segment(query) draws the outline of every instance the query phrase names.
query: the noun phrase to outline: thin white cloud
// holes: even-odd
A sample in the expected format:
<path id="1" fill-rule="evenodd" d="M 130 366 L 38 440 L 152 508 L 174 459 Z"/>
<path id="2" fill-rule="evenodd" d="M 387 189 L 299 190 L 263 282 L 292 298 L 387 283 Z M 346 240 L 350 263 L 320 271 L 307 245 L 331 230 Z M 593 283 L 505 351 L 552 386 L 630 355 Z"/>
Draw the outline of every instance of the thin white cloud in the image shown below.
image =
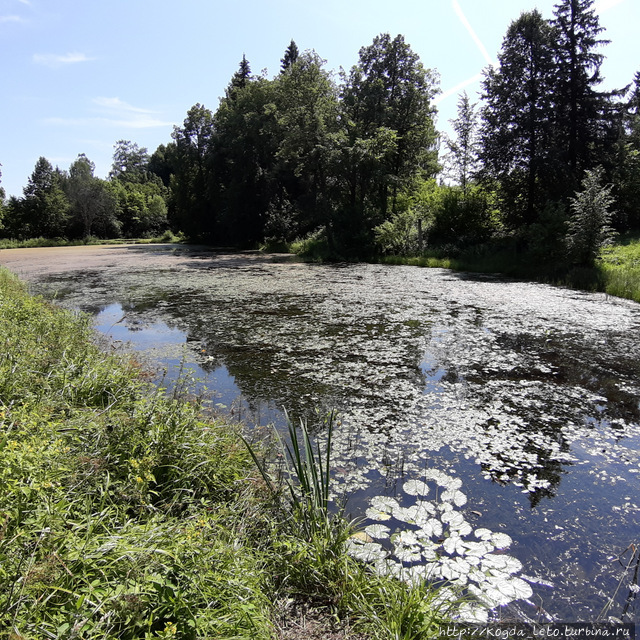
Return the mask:
<path id="1" fill-rule="evenodd" d="M 131 113 L 150 114 L 155 112 L 150 110 L 133 106 L 123 101 L 117 97 L 110 98 L 106 97 L 98 97 L 93 99 L 93 103 L 108 110 Z"/>
<path id="2" fill-rule="evenodd" d="M 0 24 L 7 23 L 21 23 L 25 20 L 21 17 L 16 15 L 7 15 L 5 16 L 0 16 Z"/>
<path id="3" fill-rule="evenodd" d="M 474 76 L 445 91 L 434 98 L 433 103 L 437 105 L 439 103 L 453 95 L 457 95 L 461 90 L 470 85 L 478 81 L 483 77 L 483 73 L 479 73 Z"/>
<path id="4" fill-rule="evenodd" d="M 134 129 L 140 129 L 169 126 L 175 124 L 153 117 L 123 118 L 93 117 L 67 118 L 54 117 L 44 119 L 45 124 L 82 127 L 87 126 L 99 126 Z"/>
<path id="5" fill-rule="evenodd" d="M 459 4 L 458 0 L 452 0 L 452 4 L 455 12 L 473 39 L 488 64 L 495 66 L 495 62 L 489 54 L 486 48 L 467 19 Z"/>
<path id="6" fill-rule="evenodd" d="M 116 97 L 111 98 L 105 97 L 96 97 L 92 101 L 96 115 L 76 118 L 68 118 L 54 117 L 45 119 L 45 123 L 55 125 L 82 127 L 86 126 L 134 129 L 141 129 L 171 126 L 173 123 L 161 119 L 156 111 L 134 106 Z"/>
<path id="7" fill-rule="evenodd" d="M 33 63 L 40 64 L 53 68 L 58 68 L 65 65 L 91 61 L 95 59 L 87 56 L 86 54 L 77 52 L 73 52 L 62 55 L 54 54 L 33 54 Z"/>
<path id="8" fill-rule="evenodd" d="M 597 13 L 601 14 L 606 11 L 624 2 L 624 0 L 596 0 L 595 5 L 595 9 Z"/>

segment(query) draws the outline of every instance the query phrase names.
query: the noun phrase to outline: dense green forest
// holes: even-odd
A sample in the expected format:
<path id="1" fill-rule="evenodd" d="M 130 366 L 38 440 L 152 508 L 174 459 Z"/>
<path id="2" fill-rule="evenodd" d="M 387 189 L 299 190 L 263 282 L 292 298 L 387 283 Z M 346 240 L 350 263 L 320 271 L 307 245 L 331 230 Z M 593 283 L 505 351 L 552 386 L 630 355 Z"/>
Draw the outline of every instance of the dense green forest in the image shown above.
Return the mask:
<path id="1" fill-rule="evenodd" d="M 215 112 L 198 103 L 189 109 L 182 125 L 174 127 L 172 139 L 151 152 L 126 139 L 116 142 L 111 173 L 104 180 L 94 176 L 94 164 L 82 153 L 67 170 L 55 169 L 45 157 L 39 159 L 21 197 L 2 201 L 0 234 L 7 238 L 152 237 L 168 229 L 220 246 L 255 247 L 263 243 L 287 245 L 294 241 L 327 257 L 358 258 L 387 254 L 415 255 L 438 246 L 452 255 L 472 248 L 500 246 L 540 262 L 588 265 L 613 233 L 640 229 L 640 72 L 618 91 L 599 91 L 605 39 L 592 0 L 560 0 L 549 20 L 535 10 L 521 14 L 507 29 L 496 66 L 485 69 L 481 99 L 476 105 L 462 93 L 451 137 L 439 134 L 435 125 L 438 73 L 425 67 L 402 36 L 381 35 L 359 51 L 359 63 L 336 77 L 314 51 L 300 52 L 293 40 L 286 48 L 279 73 L 273 78 L 253 74 L 244 56 Z"/>

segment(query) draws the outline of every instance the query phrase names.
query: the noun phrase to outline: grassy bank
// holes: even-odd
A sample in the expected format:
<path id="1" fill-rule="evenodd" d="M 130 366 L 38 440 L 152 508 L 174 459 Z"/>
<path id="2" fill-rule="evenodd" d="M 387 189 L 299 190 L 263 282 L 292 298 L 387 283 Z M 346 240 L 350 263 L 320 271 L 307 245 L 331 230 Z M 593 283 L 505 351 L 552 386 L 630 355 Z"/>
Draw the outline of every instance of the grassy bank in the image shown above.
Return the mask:
<path id="1" fill-rule="evenodd" d="M 612 246 L 603 250 L 597 265 L 597 269 L 602 276 L 604 287 L 600 289 L 611 295 L 627 298 L 640 303 L 640 236 L 626 238 Z"/>
<path id="2" fill-rule="evenodd" d="M 591 291 L 599 291 L 607 294 L 640 302 L 640 239 L 637 235 L 621 239 L 613 245 L 602 250 L 594 268 L 585 268 L 558 266 L 543 260 L 535 260 L 530 257 L 517 256 L 512 249 L 497 246 L 460 254 L 454 257 L 447 256 L 445 252 L 437 251 L 414 257 L 398 256 L 386 256 L 379 260 L 386 264 L 399 264 L 427 267 L 437 267 L 479 273 L 502 274 L 511 277 L 530 279 L 566 287 Z"/>
<path id="3" fill-rule="evenodd" d="M 137 365 L 126 356 L 104 352 L 94 345 L 89 318 L 57 309 L 27 293 L 23 285 L 6 270 L 0 269 L 0 600 L 0 638 L 24 639 L 57 638 L 135 639 L 142 638 L 422 638 L 432 636 L 440 617 L 429 601 L 433 595 L 425 584 L 410 587 L 390 577 L 378 577 L 345 553 L 344 542 L 353 531 L 345 521 L 302 499 L 303 509 L 273 493 L 242 440 L 239 427 L 203 416 L 198 404 L 147 384 Z M 315 627 L 298 625 L 300 610 Z"/>
<path id="4" fill-rule="evenodd" d="M 68 246 L 95 245 L 113 245 L 133 243 L 136 244 L 169 243 L 183 242 L 185 237 L 181 234 L 175 235 L 171 231 L 167 231 L 159 236 L 151 238 L 124 238 L 106 239 L 94 237 L 93 236 L 79 240 L 69 240 L 65 238 L 46 238 L 40 237 L 23 240 L 9 239 L 0 239 L 0 249 L 27 248 Z"/>

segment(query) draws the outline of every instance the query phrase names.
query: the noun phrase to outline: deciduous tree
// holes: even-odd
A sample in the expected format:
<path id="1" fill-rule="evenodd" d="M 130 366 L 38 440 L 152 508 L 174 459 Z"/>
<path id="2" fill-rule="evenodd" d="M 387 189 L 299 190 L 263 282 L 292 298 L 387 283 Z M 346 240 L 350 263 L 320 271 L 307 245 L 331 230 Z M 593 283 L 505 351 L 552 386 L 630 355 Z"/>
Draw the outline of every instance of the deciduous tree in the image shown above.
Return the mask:
<path id="1" fill-rule="evenodd" d="M 149 157 L 148 150 L 144 147 L 139 147 L 137 143 L 126 140 L 118 140 L 114 146 L 113 162 L 109 177 L 112 179 L 116 179 L 129 182 L 142 182 L 148 180 L 148 169 Z"/>
<path id="2" fill-rule="evenodd" d="M 110 237 L 117 236 L 120 230 L 116 215 L 117 201 L 106 182 L 94 176 L 95 165 L 89 160 L 85 154 L 80 154 L 70 167 L 68 177 L 65 183 L 65 190 L 71 204 L 73 220 L 76 235 L 86 238 L 92 235 L 97 235 L 101 237 Z"/>
<path id="3" fill-rule="evenodd" d="M 343 206 L 349 220 L 345 232 L 351 236 L 354 227 L 366 235 L 360 239 L 366 242 L 373 226 L 380 223 L 395 210 L 399 193 L 418 174 L 434 174 L 437 170 L 436 133 L 433 121 L 435 111 L 432 100 L 437 91 L 437 78 L 435 73 L 424 68 L 418 57 L 400 34 L 392 39 L 387 33 L 374 38 L 372 45 L 360 49 L 358 64 L 353 67 L 343 87 L 341 120 L 345 133 L 342 147 L 343 181 L 346 196 Z"/>
<path id="4" fill-rule="evenodd" d="M 0 229 L 4 228 L 3 227 L 4 210 L 5 192 L 4 188 L 0 185 Z M 0 179 L 2 174 L 1 169 L 0 171 Z M 0 162 L 0 167 L 2 166 Z"/>
<path id="5" fill-rule="evenodd" d="M 212 204 L 211 189 L 213 181 L 211 174 L 211 161 L 212 141 L 214 132 L 212 112 L 199 102 L 188 111 L 182 127 L 175 127 L 172 135 L 175 146 L 173 157 L 173 172 L 171 180 L 171 221 L 174 226 L 193 236 L 208 235 L 215 226 L 215 212 Z"/>
<path id="6" fill-rule="evenodd" d="M 338 98 L 337 89 L 328 72 L 324 70 L 324 61 L 314 52 L 305 52 L 297 57 L 297 61 L 283 74 L 274 80 L 274 98 L 277 111 L 275 132 L 277 147 L 274 179 L 277 183 L 267 222 L 266 233 L 277 239 L 289 240 L 329 224 L 333 209 L 335 136 L 338 129 Z"/>
<path id="7" fill-rule="evenodd" d="M 216 234 L 225 243 L 251 245 L 263 240 L 267 214 L 275 193 L 274 170 L 278 146 L 277 129 L 277 112 L 273 82 L 262 78 L 256 78 L 222 100 L 215 116 L 215 143 L 211 157 L 213 164 L 216 208 L 219 213 Z"/>

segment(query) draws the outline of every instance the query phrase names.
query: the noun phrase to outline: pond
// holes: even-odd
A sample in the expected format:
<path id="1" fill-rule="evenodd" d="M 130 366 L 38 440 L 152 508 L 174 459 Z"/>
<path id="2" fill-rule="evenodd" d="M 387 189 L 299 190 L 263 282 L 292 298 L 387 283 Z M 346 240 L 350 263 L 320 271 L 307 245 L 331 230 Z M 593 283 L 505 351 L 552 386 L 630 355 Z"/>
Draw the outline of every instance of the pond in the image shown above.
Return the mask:
<path id="1" fill-rule="evenodd" d="M 63 305 L 93 313 L 99 329 L 156 362 L 169 384 L 181 368 L 192 371 L 213 407 L 253 424 L 283 424 L 283 407 L 296 420 L 335 408 L 340 414 L 333 441 L 335 493 L 348 498 L 347 511 L 393 530 L 417 519 L 408 508 L 436 496 L 447 508 L 438 513 L 447 527 L 431 532 L 451 557 L 445 577 L 455 577 L 455 567 L 480 567 L 474 551 L 491 538 L 498 558 L 508 540 L 508 558 L 527 586 L 509 606 L 496 609 L 493 615 L 535 621 L 640 621 L 638 576 L 640 556 L 640 305 L 628 301 L 541 285 L 441 270 L 364 264 L 314 265 L 292 261 L 286 256 L 217 253 L 202 247 L 130 245 L 126 246 L 0 251 L 0 262 L 33 283 L 33 288 Z M 399 555 L 410 564 L 427 557 L 413 533 L 404 536 Z M 390 544 L 380 526 L 367 529 L 374 537 L 381 532 L 383 549 Z"/>

